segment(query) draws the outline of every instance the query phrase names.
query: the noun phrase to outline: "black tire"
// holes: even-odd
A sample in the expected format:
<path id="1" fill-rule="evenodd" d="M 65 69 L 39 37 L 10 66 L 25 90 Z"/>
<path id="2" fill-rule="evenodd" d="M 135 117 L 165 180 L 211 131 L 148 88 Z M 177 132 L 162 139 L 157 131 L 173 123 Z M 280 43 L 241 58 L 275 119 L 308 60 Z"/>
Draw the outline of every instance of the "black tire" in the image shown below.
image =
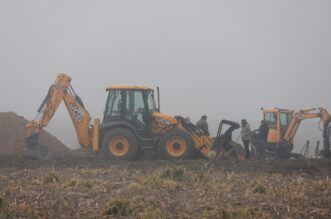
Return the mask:
<path id="1" fill-rule="evenodd" d="M 280 144 L 278 149 L 277 153 L 280 159 L 290 159 L 291 157 L 291 155 L 290 154 L 293 147 L 293 145 L 285 144 Z"/>
<path id="2" fill-rule="evenodd" d="M 179 160 L 188 159 L 192 158 L 194 150 L 194 143 L 191 136 L 188 132 L 181 129 L 175 128 L 173 128 L 173 129 L 166 133 L 160 138 L 159 145 L 159 149 L 161 157 L 165 159 L 174 160 Z"/>
<path id="3" fill-rule="evenodd" d="M 102 145 L 102 150 L 105 157 L 117 160 L 133 160 L 137 155 L 139 150 L 137 137 L 130 131 L 124 128 L 115 128 L 107 132 L 103 140 Z"/>

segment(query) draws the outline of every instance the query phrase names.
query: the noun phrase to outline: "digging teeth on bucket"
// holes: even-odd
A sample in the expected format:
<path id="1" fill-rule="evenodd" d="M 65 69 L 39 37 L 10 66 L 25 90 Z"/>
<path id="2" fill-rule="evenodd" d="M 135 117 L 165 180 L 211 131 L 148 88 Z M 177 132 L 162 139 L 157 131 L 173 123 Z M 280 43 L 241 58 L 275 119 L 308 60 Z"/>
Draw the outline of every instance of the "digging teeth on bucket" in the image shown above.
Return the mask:
<path id="1" fill-rule="evenodd" d="M 27 138 L 26 141 L 26 146 L 24 151 L 23 152 L 23 158 L 28 159 L 36 160 L 37 159 L 47 159 L 48 149 L 48 147 L 44 145 L 40 145 L 39 142 L 39 133 L 35 133 Z"/>

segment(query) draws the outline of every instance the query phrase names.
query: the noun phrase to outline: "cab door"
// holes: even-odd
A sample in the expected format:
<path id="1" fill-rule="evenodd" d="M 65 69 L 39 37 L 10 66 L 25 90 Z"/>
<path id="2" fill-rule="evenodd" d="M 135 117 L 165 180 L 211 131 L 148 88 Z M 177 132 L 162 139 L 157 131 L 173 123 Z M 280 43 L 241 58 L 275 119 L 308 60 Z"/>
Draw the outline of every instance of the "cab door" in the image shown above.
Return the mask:
<path id="1" fill-rule="evenodd" d="M 284 138 L 289 126 L 289 124 L 292 118 L 292 115 L 290 113 L 284 112 L 280 112 L 280 129 L 281 139 L 285 139 Z"/>
<path id="2" fill-rule="evenodd" d="M 149 113 L 148 107 L 146 101 L 144 97 L 144 91 L 142 90 L 129 90 L 127 91 L 126 102 L 126 106 L 128 114 L 127 113 L 126 119 L 130 121 L 136 128 L 140 136 L 146 136 L 150 116 Z"/>
<path id="3" fill-rule="evenodd" d="M 265 112 L 264 115 L 264 120 L 268 123 L 269 129 L 268 139 L 268 143 L 274 144 L 278 144 L 280 141 L 280 137 L 279 120 L 279 113 L 277 112 Z"/>

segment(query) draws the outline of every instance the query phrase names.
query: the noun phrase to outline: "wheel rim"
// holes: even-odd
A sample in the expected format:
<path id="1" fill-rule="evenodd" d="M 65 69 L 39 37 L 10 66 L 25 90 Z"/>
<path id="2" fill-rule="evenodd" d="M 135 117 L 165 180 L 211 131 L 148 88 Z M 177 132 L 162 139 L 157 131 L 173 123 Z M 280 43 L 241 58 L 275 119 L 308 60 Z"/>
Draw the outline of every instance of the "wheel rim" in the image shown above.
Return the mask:
<path id="1" fill-rule="evenodd" d="M 187 148 L 187 145 L 185 139 L 182 138 L 177 136 L 174 136 L 167 140 L 166 145 L 167 151 L 171 156 L 178 157 L 184 154 Z"/>
<path id="2" fill-rule="evenodd" d="M 127 154 L 129 150 L 129 142 L 126 137 L 122 136 L 117 136 L 113 138 L 112 138 L 108 146 L 110 152 L 114 155 L 119 157 L 123 156 Z"/>

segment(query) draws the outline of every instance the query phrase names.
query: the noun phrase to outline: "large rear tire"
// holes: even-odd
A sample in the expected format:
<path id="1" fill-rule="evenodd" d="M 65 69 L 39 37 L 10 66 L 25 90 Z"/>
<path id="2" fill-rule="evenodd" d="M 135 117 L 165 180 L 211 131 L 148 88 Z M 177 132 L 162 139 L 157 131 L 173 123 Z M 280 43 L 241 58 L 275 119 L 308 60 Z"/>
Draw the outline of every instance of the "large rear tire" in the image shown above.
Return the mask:
<path id="1" fill-rule="evenodd" d="M 192 157 L 194 150 L 194 143 L 189 133 L 183 130 L 176 128 L 174 128 L 168 132 L 161 137 L 159 144 L 159 149 L 161 157 L 165 159 L 176 160 L 180 160 L 192 158 Z"/>
<path id="2" fill-rule="evenodd" d="M 136 156 L 138 153 L 138 141 L 136 136 L 130 131 L 124 128 L 116 128 L 111 130 L 105 135 L 105 136 L 103 140 L 102 147 L 103 153 L 106 157 L 117 160 L 133 160 Z"/>

